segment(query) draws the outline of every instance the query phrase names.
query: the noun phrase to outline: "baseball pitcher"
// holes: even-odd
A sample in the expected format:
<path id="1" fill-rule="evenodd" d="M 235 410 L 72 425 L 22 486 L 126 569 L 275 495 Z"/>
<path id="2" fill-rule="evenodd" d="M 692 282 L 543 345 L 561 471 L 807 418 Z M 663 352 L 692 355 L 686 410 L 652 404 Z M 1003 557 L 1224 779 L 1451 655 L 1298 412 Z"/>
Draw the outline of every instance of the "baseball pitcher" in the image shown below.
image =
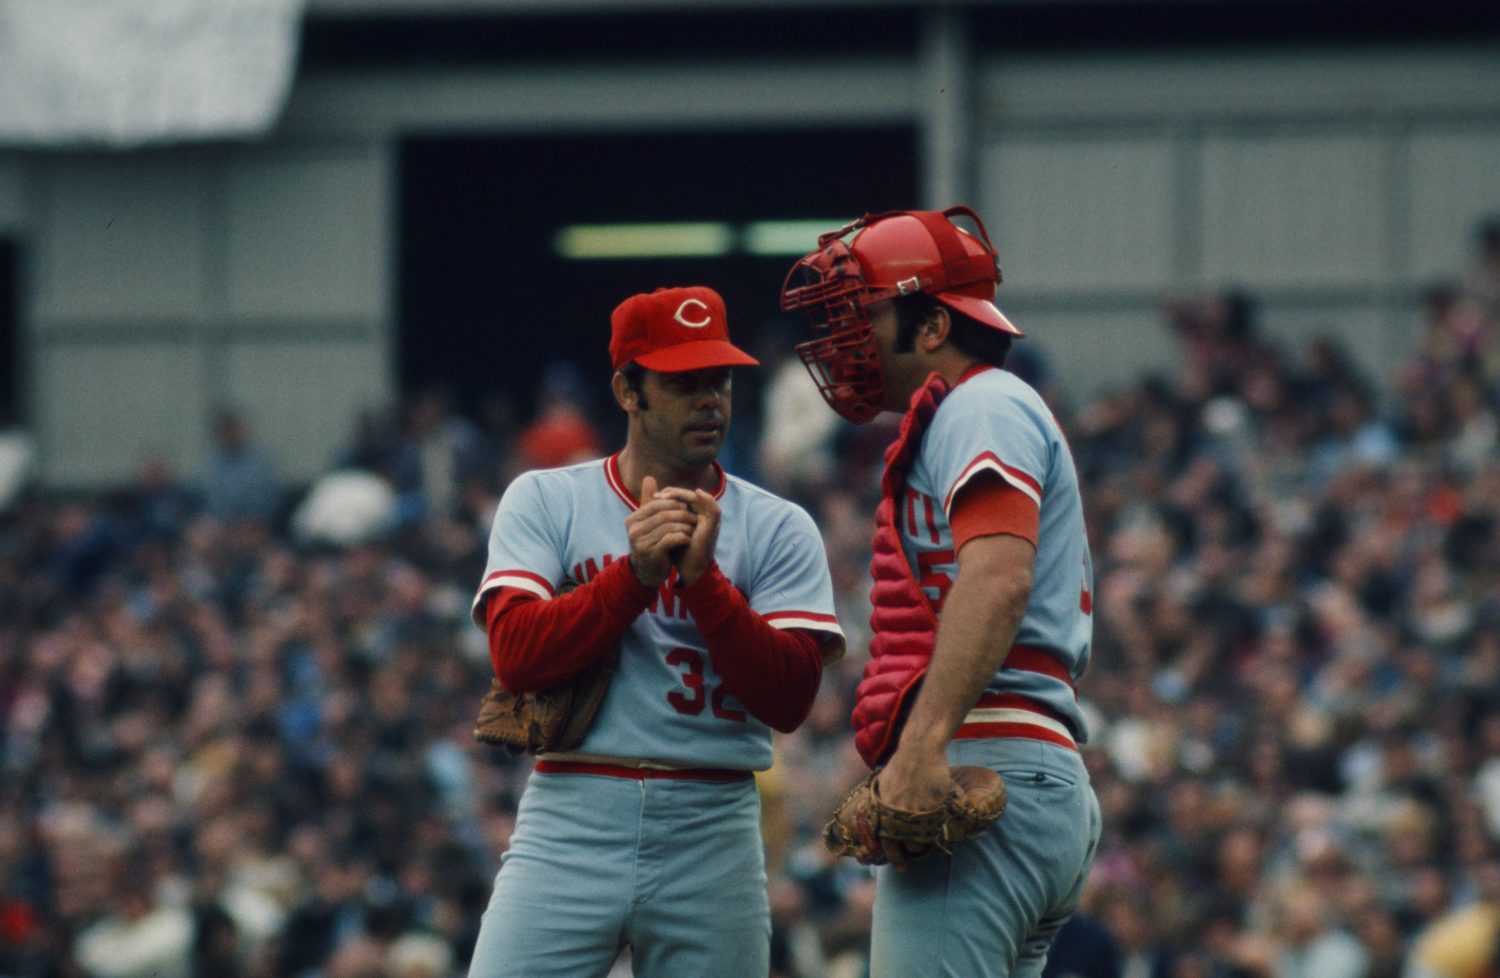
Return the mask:
<path id="1" fill-rule="evenodd" d="M 731 414 L 731 369 L 757 363 L 729 342 L 723 299 L 712 289 L 690 286 L 631 296 L 611 316 L 612 394 L 629 419 L 625 448 L 605 459 L 521 475 L 506 489 L 493 522 L 487 568 L 472 611 L 488 635 L 497 684 L 518 710 L 558 699 L 551 691 L 603 676 L 602 696 L 561 697 L 595 711 L 586 723 L 564 723 L 582 735 L 519 740 L 538 755 L 479 933 L 470 978 L 603 977 L 626 944 L 639 978 L 697 975 L 764 977 L 768 970 L 770 925 L 757 793 L 751 773 L 771 765 L 771 729 L 791 731 L 808 715 L 824 666 L 844 651 L 824 549 L 812 519 L 800 508 L 727 473 L 716 461 Z"/>

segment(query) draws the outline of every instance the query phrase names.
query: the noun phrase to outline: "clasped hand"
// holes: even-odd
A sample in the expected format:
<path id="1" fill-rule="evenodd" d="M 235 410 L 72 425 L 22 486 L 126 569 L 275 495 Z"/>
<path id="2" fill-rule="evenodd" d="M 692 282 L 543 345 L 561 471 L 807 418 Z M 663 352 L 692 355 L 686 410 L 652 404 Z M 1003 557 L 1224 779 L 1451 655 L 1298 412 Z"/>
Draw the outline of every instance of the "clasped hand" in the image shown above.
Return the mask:
<path id="1" fill-rule="evenodd" d="M 646 476 L 643 481 L 641 495 L 642 503 L 625 521 L 630 542 L 632 570 L 642 585 L 649 588 L 661 587 L 675 567 L 682 584 L 692 584 L 712 565 L 721 515 L 717 503 L 707 491 L 668 487 L 659 489 L 654 477 Z"/>

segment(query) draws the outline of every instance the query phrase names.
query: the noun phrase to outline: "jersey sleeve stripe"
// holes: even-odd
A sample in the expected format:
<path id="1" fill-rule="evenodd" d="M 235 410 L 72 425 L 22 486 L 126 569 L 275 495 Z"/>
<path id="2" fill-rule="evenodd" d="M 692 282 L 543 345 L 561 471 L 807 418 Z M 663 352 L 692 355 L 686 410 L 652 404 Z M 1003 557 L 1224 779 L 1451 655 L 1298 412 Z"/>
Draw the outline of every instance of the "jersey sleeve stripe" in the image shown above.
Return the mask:
<path id="1" fill-rule="evenodd" d="M 487 576 L 481 588 L 482 592 L 497 587 L 517 587 L 531 592 L 544 599 L 549 599 L 555 596 L 555 592 L 550 582 L 540 575 L 520 570 L 495 571 Z"/>
<path id="2" fill-rule="evenodd" d="M 843 634 L 835 616 L 810 612 L 788 611 L 770 613 L 763 616 L 764 620 L 774 627 L 782 629 L 805 629 L 834 632 L 842 636 Z"/>
<path id="3" fill-rule="evenodd" d="M 775 612 L 763 616 L 764 620 L 774 628 L 782 630 L 800 630 L 820 633 L 822 665 L 826 667 L 842 658 L 846 651 L 846 637 L 834 616 L 809 612 Z"/>
<path id="4" fill-rule="evenodd" d="M 992 471 L 1024 494 L 1040 508 L 1042 497 L 1042 491 L 1040 483 L 1026 472 L 1003 463 L 992 452 L 985 452 L 972 461 L 962 472 L 948 493 L 944 501 L 944 510 L 945 516 L 951 515 L 952 502 L 959 490 L 981 471 Z"/>
<path id="5" fill-rule="evenodd" d="M 483 600 L 489 592 L 501 587 L 513 587 L 530 592 L 543 599 L 549 599 L 556 596 L 552 586 L 545 578 L 525 571 L 516 570 L 494 571 L 486 577 L 480 587 L 471 606 L 471 618 L 479 627 L 484 628 L 483 611 Z"/>
<path id="6" fill-rule="evenodd" d="M 522 570 L 508 570 L 491 576 L 484 584 L 484 589 L 497 588 L 519 588 L 523 591 L 529 591 L 541 598 L 557 597 L 551 586 L 545 578 L 529 574 Z"/>

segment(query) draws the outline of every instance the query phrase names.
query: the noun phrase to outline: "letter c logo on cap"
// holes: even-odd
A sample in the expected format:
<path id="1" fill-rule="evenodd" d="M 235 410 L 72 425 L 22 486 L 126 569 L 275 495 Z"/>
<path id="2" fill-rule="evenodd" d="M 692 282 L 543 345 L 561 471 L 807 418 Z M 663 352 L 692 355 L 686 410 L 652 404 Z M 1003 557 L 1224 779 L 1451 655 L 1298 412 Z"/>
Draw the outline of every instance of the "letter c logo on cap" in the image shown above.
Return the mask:
<path id="1" fill-rule="evenodd" d="M 709 307 L 703 301 L 696 299 L 687 299 L 679 305 L 673 317 L 678 322 L 686 327 L 695 329 L 707 327 L 711 322 Z M 688 318 L 690 313 L 689 307 L 697 307 L 701 312 L 701 319 L 695 320 Z"/>

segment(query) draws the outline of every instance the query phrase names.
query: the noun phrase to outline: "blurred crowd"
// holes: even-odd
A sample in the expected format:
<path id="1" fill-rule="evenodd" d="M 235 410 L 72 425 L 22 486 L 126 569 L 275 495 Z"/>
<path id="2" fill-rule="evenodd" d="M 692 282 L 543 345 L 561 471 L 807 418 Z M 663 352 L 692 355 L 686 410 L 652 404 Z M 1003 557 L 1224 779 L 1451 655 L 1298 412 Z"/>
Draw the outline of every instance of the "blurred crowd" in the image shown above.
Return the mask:
<path id="1" fill-rule="evenodd" d="M 1181 356 L 1158 374 L 1084 404 L 1057 389 L 1034 346 L 1019 345 L 1011 365 L 1046 394 L 1068 433 L 1083 482 L 1096 572 L 1094 661 L 1080 691 L 1093 731 L 1087 752 L 1106 827 L 1083 911 L 1058 940 L 1048 974 L 1062 978 L 1494 978 L 1500 965 L 1500 223 L 1483 228 L 1472 268 L 1427 292 L 1394 376 L 1365 377 L 1341 343 L 1323 337 L 1292 350 L 1272 340 L 1251 295 L 1175 296 L 1161 310 Z M 471 421 L 438 392 L 412 396 L 395 417 L 358 418 L 347 449 L 313 486 L 287 487 L 242 415 L 214 417 L 215 455 L 203 478 L 189 485 L 162 459 L 145 460 L 132 484 L 100 496 L 21 490 L 0 511 L 0 978 L 456 978 L 462 974 L 530 765 L 475 743 L 470 731 L 490 670 L 484 637 L 468 620 L 496 501 L 516 472 L 612 450 L 615 419 L 589 404 L 563 365 L 543 378 L 539 410 L 522 425 L 498 399 Z M 864 972 L 874 880 L 866 869 L 825 855 L 819 829 L 861 769 L 847 723 L 868 640 L 867 543 L 882 451 L 896 419 L 857 428 L 836 421 L 791 357 L 772 364 L 726 461 L 732 469 L 803 503 L 823 529 L 850 653 L 826 674 L 810 720 L 776 742 L 777 763 L 761 776 L 778 978 L 859 978 Z"/>

